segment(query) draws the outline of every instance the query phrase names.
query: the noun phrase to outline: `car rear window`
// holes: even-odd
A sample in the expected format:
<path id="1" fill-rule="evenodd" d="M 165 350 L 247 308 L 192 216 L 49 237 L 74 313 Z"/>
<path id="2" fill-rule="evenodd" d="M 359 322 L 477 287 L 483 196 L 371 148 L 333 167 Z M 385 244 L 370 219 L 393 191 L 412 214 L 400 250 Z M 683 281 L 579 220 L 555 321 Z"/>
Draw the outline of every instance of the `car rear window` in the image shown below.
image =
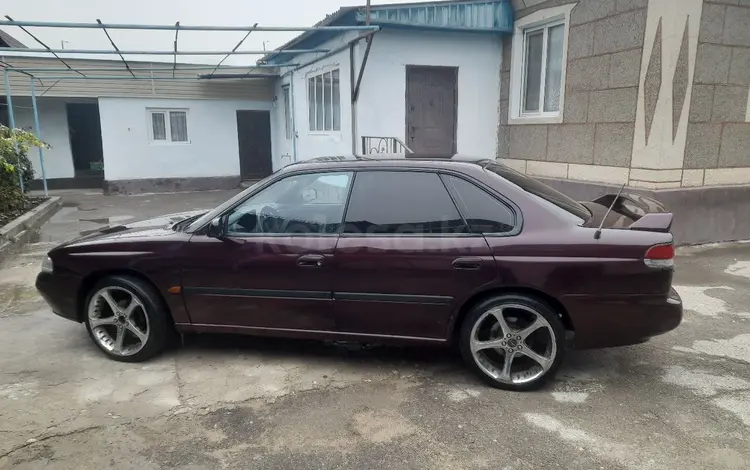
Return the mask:
<path id="1" fill-rule="evenodd" d="M 509 207 L 473 184 L 454 176 L 444 175 L 444 180 L 453 193 L 455 201 L 468 223 L 471 231 L 477 233 L 507 233 L 513 231 L 515 224 L 515 215 Z"/>
<path id="2" fill-rule="evenodd" d="M 484 166 L 485 170 L 489 171 L 499 176 L 521 188 L 521 189 L 550 203 L 581 219 L 585 222 L 591 217 L 591 213 L 581 204 L 560 192 L 552 188 L 537 180 L 498 163 L 493 162 Z"/>

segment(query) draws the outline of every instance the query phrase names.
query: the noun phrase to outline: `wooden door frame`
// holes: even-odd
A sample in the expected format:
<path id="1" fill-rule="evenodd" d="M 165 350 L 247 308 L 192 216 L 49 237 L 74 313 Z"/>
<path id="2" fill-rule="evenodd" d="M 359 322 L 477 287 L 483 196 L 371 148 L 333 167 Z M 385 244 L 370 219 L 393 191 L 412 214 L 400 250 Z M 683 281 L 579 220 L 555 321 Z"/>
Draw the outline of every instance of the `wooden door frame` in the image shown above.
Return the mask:
<path id="1" fill-rule="evenodd" d="M 407 64 L 405 68 L 405 141 L 408 147 L 409 141 L 409 76 L 410 70 L 417 69 L 435 69 L 452 70 L 454 74 L 453 89 L 454 87 L 454 106 L 453 125 L 452 148 L 452 153 L 451 157 L 457 153 L 457 128 L 458 106 L 458 76 L 459 66 L 437 66 L 425 65 Z"/>

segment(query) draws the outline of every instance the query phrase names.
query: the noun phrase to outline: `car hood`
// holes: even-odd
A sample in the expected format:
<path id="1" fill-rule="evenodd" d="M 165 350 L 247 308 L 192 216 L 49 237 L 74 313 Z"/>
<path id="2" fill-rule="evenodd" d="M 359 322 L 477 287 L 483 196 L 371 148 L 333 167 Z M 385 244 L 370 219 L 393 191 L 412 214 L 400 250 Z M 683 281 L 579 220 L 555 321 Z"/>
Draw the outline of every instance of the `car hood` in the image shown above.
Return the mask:
<path id="1" fill-rule="evenodd" d="M 84 235 L 60 246 L 70 246 L 119 240 L 138 238 L 149 238 L 169 236 L 174 235 L 175 232 L 172 227 L 177 223 L 188 218 L 204 214 L 206 210 L 196 210 L 164 215 L 149 219 L 122 225 L 107 226 Z"/>
<path id="2" fill-rule="evenodd" d="M 147 228 L 170 228 L 175 224 L 185 219 L 203 214 L 207 212 L 206 210 L 196 210 L 192 211 L 189 211 L 169 214 L 125 225 L 128 229 Z"/>

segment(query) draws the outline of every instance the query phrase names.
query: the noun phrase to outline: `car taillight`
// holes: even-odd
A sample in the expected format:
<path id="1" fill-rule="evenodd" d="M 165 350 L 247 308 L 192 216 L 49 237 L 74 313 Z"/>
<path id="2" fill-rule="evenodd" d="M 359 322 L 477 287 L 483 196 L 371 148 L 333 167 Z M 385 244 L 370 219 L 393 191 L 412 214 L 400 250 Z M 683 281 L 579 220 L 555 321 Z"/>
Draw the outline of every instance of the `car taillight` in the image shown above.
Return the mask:
<path id="1" fill-rule="evenodd" d="M 648 267 L 660 269 L 670 269 L 674 267 L 674 256 L 675 252 L 673 244 L 665 244 L 663 245 L 656 245 L 649 248 L 646 253 L 644 258 L 644 262 Z"/>

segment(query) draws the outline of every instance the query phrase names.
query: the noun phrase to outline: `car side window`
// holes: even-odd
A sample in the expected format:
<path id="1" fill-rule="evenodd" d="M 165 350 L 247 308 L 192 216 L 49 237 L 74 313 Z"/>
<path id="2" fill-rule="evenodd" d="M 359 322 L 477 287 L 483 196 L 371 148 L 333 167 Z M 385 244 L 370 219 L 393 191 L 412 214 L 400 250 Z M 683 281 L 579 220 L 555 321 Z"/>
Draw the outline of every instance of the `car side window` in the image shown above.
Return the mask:
<path id="1" fill-rule="evenodd" d="M 467 233 L 466 227 L 437 173 L 400 171 L 368 171 L 357 173 L 345 219 L 344 234 L 444 234 Z"/>
<path id="2" fill-rule="evenodd" d="M 229 213 L 228 218 L 228 234 L 234 236 L 257 234 L 279 235 L 284 234 L 328 234 L 337 233 L 343 218 L 344 208 L 352 179 L 352 172 L 332 172 L 328 173 L 313 173 L 290 176 L 274 183 L 252 196 Z"/>
<path id="3" fill-rule="evenodd" d="M 509 233 L 515 228 L 515 214 L 508 206 L 472 183 L 457 177 L 443 174 L 443 179 L 453 195 L 460 210 L 467 222 L 471 231 L 477 233 Z"/>

